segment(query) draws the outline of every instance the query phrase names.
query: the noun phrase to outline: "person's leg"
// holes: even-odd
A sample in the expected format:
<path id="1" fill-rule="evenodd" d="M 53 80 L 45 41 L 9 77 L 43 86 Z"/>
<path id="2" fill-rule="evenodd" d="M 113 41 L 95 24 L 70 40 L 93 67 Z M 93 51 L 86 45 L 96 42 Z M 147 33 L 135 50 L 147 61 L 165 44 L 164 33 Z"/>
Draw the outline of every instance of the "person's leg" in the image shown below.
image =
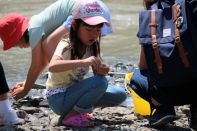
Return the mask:
<path id="1" fill-rule="evenodd" d="M 109 85 L 106 91 L 99 101 L 97 102 L 96 106 L 99 107 L 103 107 L 116 106 L 120 104 L 125 100 L 127 96 L 126 95 L 125 89 L 124 88 L 113 85 Z"/>
<path id="2" fill-rule="evenodd" d="M 94 106 L 103 95 L 107 89 L 108 83 L 106 78 L 102 76 L 94 76 L 89 78 L 88 78 L 81 81 L 67 88 L 65 93 L 60 93 L 49 97 L 48 100 L 50 106 L 53 110 L 56 113 L 60 115 L 64 115 L 66 114 L 73 109 L 78 112 L 83 113 L 88 113 L 92 112 Z"/>
<path id="3" fill-rule="evenodd" d="M 63 106 L 67 104 L 68 106 L 66 106 L 67 110 L 64 112 L 67 112 L 64 116 L 64 117 L 61 123 L 67 126 L 90 127 L 89 126 L 95 125 L 87 117 L 87 113 L 88 113 L 92 112 L 93 108 L 99 99 L 102 97 L 106 90 L 108 85 L 107 79 L 105 77 L 101 76 L 93 76 L 95 77 L 88 78 L 77 83 L 68 88 L 67 93 L 64 98 L 65 102 L 64 100 Z M 69 112 L 68 111 L 69 106 L 71 108 L 72 108 Z"/>
<path id="4" fill-rule="evenodd" d="M 142 71 L 138 69 L 137 68 L 134 72 L 132 77 L 130 81 L 130 88 L 132 88 L 132 90 L 133 90 L 141 97 L 147 101 L 151 100 L 150 99 L 150 95 L 148 91 L 149 91 L 148 75 L 146 71 Z"/>
<path id="5" fill-rule="evenodd" d="M 159 105 L 161 106 L 156 106 L 154 107 L 155 111 L 152 115 L 151 114 L 149 118 L 148 116 L 149 123 L 151 126 L 156 127 L 162 127 L 180 118 L 178 115 L 177 117 L 175 111 L 174 106 L 168 105 Z"/>
<path id="6" fill-rule="evenodd" d="M 17 124 L 19 121 L 15 111 L 12 109 L 11 104 L 8 97 L 7 93 L 9 92 L 9 88 L 6 80 L 3 67 L 0 61 L 0 116 L 3 120 L 2 119 L 3 123 L 1 124 Z"/>
<path id="7" fill-rule="evenodd" d="M 149 117 L 148 117 L 150 125 L 153 126 L 159 127 L 160 126 L 164 126 L 169 123 L 177 119 L 179 119 L 178 118 L 175 113 L 174 106 L 170 105 L 162 105 L 162 103 L 158 103 L 158 101 L 151 96 L 152 93 L 150 89 L 150 85 L 148 81 L 148 76 L 147 72 L 141 71 L 138 68 L 134 73 L 132 79 L 131 77 L 130 87 L 141 97 L 150 103 L 151 107 L 151 110 L 155 109 L 157 110 L 153 113 L 152 111 L 151 113 Z M 156 94 L 155 91 L 154 93 Z"/>

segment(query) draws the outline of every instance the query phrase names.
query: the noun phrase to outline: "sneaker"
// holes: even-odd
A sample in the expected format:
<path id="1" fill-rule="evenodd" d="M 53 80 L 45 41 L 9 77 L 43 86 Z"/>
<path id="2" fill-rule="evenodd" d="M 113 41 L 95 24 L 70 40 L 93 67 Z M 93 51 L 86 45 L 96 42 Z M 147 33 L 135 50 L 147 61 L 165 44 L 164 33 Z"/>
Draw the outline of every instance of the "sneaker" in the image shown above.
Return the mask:
<path id="1" fill-rule="evenodd" d="M 149 124 L 154 127 L 162 127 L 180 118 L 178 116 L 177 117 L 173 106 L 165 106 L 164 105 L 156 107 L 156 110 L 153 115 L 148 118 L 149 120 Z"/>
<path id="2" fill-rule="evenodd" d="M 195 129 L 193 130 L 197 130 L 197 105 L 195 105 L 191 104 L 190 107 L 190 114 L 188 120 L 190 128 Z"/>

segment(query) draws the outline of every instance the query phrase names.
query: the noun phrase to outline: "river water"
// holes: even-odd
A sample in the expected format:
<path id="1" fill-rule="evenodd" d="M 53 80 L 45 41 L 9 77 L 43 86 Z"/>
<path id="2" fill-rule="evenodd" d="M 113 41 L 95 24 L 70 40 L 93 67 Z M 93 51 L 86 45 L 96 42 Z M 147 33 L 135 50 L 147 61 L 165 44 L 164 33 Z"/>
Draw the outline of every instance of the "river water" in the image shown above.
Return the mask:
<path id="1" fill-rule="evenodd" d="M 128 62 L 134 64 L 138 62 L 139 48 L 138 40 L 136 35 L 138 28 L 138 15 L 139 11 L 143 9 L 142 5 L 142 1 L 136 0 L 103 0 L 109 8 L 111 14 L 111 18 L 113 29 L 113 33 L 103 38 L 101 42 L 101 49 L 104 59 L 110 64 L 119 61 L 124 62 Z M 30 49 L 22 49 L 14 48 L 4 52 L 2 50 L 2 43 L 0 40 L 0 59 L 4 67 L 8 84 L 11 85 L 26 78 L 26 75 L 30 64 L 31 56 Z M 8 13 L 13 12 L 17 12 L 29 17 L 41 11 L 56 0 L 0 0 L 0 18 Z"/>

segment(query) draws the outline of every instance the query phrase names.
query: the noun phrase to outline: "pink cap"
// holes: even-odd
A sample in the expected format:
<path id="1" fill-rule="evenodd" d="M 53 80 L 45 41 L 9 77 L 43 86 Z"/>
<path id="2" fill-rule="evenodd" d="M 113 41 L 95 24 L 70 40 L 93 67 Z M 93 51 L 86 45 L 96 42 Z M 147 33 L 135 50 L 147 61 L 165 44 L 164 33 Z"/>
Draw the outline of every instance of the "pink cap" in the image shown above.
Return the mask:
<path id="1" fill-rule="evenodd" d="M 100 4 L 99 4 L 97 0 L 78 0 L 73 9 L 73 13 L 74 19 L 81 19 L 86 23 L 90 25 L 95 25 L 103 23 L 108 24 L 110 23 L 105 19 L 103 9 Z"/>

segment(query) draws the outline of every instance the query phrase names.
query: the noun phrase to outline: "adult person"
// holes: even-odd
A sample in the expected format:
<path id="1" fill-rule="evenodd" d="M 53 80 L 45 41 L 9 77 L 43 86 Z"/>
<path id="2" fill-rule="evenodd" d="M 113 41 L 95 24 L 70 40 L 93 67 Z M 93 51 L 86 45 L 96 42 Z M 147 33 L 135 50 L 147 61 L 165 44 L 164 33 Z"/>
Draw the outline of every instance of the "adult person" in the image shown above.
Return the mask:
<path id="1" fill-rule="evenodd" d="M 169 79 L 162 83 L 161 81 L 164 76 L 168 76 L 163 78 L 169 78 L 173 74 L 179 72 L 183 72 L 183 70 L 172 69 L 171 72 L 165 72 L 166 74 L 162 74 L 163 72 L 160 72 L 156 69 L 160 69 L 162 68 L 157 68 L 156 64 L 159 63 L 156 59 L 156 54 L 153 60 L 146 54 L 153 54 L 149 49 L 154 49 L 152 48 L 161 49 L 162 45 L 157 47 L 150 44 L 158 43 L 156 42 L 148 43 L 145 38 L 150 38 L 144 35 L 145 29 L 140 27 L 142 34 L 138 33 L 139 37 L 144 40 L 141 44 L 142 44 L 141 49 L 139 64 L 139 69 L 136 69 L 131 80 L 131 88 L 139 95 L 146 100 L 150 102 L 151 109 L 156 109 L 156 111 L 151 113 L 149 118 L 150 125 L 157 127 L 164 126 L 169 123 L 179 118 L 176 114 L 174 107 L 180 105 L 190 104 L 190 111 L 189 124 L 191 128 L 197 130 L 197 103 L 195 99 L 196 95 L 196 81 L 197 79 L 196 74 L 192 74 L 192 77 L 188 77 L 181 81 L 177 79 L 177 81 L 172 81 L 172 83 L 168 83 Z M 191 46 L 197 44 L 196 37 L 197 37 L 195 28 L 194 24 L 196 23 L 197 17 L 197 1 L 193 0 L 185 0 L 184 6 L 186 6 L 185 11 L 186 9 L 187 15 L 188 29 L 186 33 L 182 34 L 186 44 Z M 144 4 L 146 9 L 151 9 L 151 7 L 157 7 L 161 6 L 160 12 L 165 3 L 169 7 L 161 13 L 167 13 L 172 10 L 173 5 L 177 5 L 175 0 L 171 1 L 171 0 L 158 1 L 153 0 L 144 0 Z M 168 67 L 175 64 L 175 60 L 171 56 L 167 59 L 162 59 L 162 65 L 163 63 L 162 69 L 166 71 Z M 173 33 L 171 32 L 171 28 L 166 28 L 164 30 L 158 23 L 157 27 L 163 29 L 163 40 L 166 36 L 165 35 L 169 36 L 173 36 Z M 191 51 L 188 47 L 190 47 L 185 45 L 184 46 L 186 51 L 187 48 L 187 53 L 196 57 L 196 50 L 193 51 L 194 46 Z M 167 47 L 165 51 L 159 51 L 159 53 L 164 53 L 159 57 L 163 58 L 167 51 L 173 54 L 172 50 Z M 150 33 L 152 37 L 148 40 L 154 40 L 155 37 L 157 42 L 160 37 L 158 39 L 159 34 L 154 35 Z M 191 60 L 193 68 L 196 68 L 196 59 Z M 173 64 L 164 65 L 167 60 Z M 165 15 L 166 19 L 170 19 L 169 15 Z M 161 42 L 166 48 L 165 41 Z M 158 71 L 160 74 L 156 76 L 156 71 Z M 186 23 L 186 18 L 182 20 Z M 154 21 L 150 25 L 154 26 Z M 170 32 L 165 33 L 166 29 Z M 190 72 L 189 68 L 186 72 Z M 152 5 L 156 3 L 157 1 L 157 5 Z M 165 2 L 164 4 L 159 2 Z M 151 31 L 154 32 L 153 28 Z M 170 8 L 171 10 L 166 10 Z M 183 8 L 179 10 L 184 10 Z M 150 17 L 153 19 L 154 19 L 154 17 Z M 191 25 L 192 21 L 194 23 Z M 151 47 L 147 45 L 152 45 Z M 142 43 L 144 42 L 146 45 Z M 172 60 L 170 61 L 170 57 Z M 154 16 L 153 14 L 150 15 Z M 189 52 L 194 51 L 191 53 Z"/>
<path id="2" fill-rule="evenodd" d="M 63 36 L 67 35 L 68 31 L 69 31 L 72 20 L 72 9 L 77 0 L 59 0 L 54 3 L 38 14 L 31 17 L 30 19 L 16 13 L 12 13 L 5 16 L 0 20 L 0 38 L 2 39 L 4 46 L 4 50 L 8 50 L 12 47 L 17 46 L 21 48 L 26 48 L 31 46 L 31 53 L 32 55 L 30 68 L 29 68 L 26 80 L 17 84 L 13 86 L 12 91 L 13 98 L 17 100 L 25 96 L 30 91 L 32 87 L 39 75 L 47 65 L 51 59 L 57 44 Z M 106 19 L 110 19 L 110 15 L 108 13 L 108 8 L 100 0 L 99 2 L 104 9 L 104 13 L 106 17 Z M 103 31 L 104 35 L 106 35 L 112 31 L 111 27 L 106 27 Z"/>
<path id="3" fill-rule="evenodd" d="M 0 64 L 0 125 L 3 124 L 18 124 L 19 122 L 19 118 L 17 116 L 16 112 L 11 106 L 11 102 L 9 100 L 8 93 L 10 89 L 9 89 L 6 79 L 3 67 L 1 61 Z"/>

